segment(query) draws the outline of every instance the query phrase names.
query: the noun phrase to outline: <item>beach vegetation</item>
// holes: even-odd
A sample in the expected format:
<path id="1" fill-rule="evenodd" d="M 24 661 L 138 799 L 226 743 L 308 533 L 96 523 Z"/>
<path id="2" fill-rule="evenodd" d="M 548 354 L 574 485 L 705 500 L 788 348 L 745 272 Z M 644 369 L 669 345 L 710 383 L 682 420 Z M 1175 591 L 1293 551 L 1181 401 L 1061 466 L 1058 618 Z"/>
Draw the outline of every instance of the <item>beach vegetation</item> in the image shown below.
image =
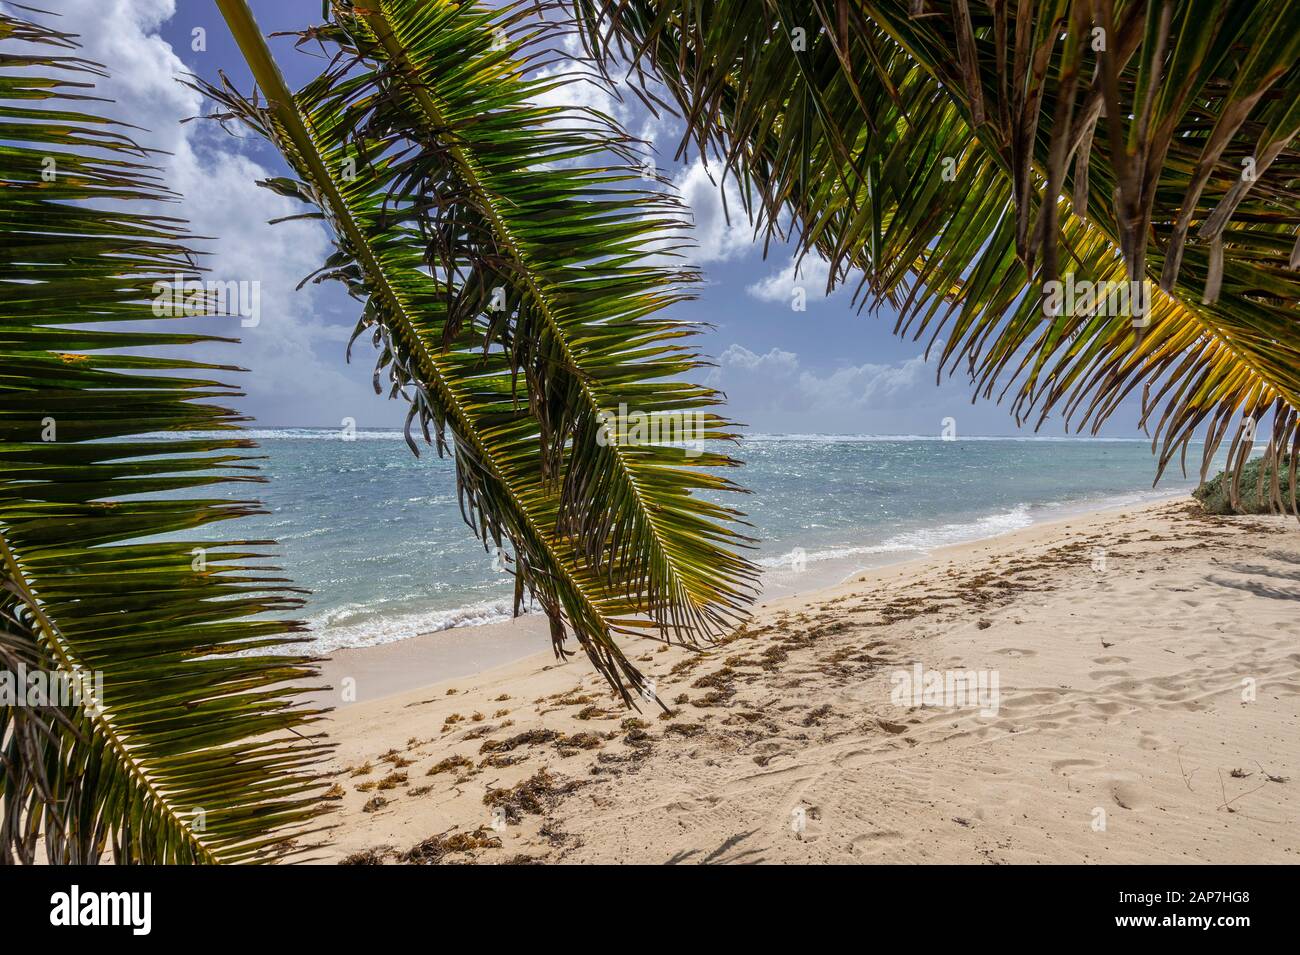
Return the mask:
<path id="1" fill-rule="evenodd" d="M 1284 459 L 1279 466 L 1270 458 L 1258 457 L 1249 461 L 1232 473 L 1224 471 L 1199 486 L 1192 494 L 1208 513 L 1220 515 L 1237 514 L 1260 514 L 1273 512 L 1275 508 L 1273 502 L 1280 497 L 1284 506 L 1293 511 L 1288 495 L 1273 487 L 1274 482 L 1286 481 L 1290 470 L 1290 459 Z"/>
<path id="2" fill-rule="evenodd" d="M 795 245 L 794 257 L 825 260 L 828 290 L 848 284 L 860 309 L 892 306 L 898 334 L 925 341 L 940 374 L 967 376 L 976 396 L 1008 401 L 1016 424 L 1037 429 L 1053 419 L 1095 435 L 1131 394 L 1141 396 L 1139 420 L 1158 453 L 1155 480 L 1203 437 L 1201 480 L 1226 444 L 1229 473 L 1239 472 L 1254 449 L 1286 465 L 1290 478 L 1267 484 L 1273 509 L 1294 498 L 1300 431 L 1300 217 L 1294 186 L 1300 158 L 1300 9 L 1290 0 L 1177 4 L 1145 0 L 970 4 L 962 0 L 720 0 L 687 4 L 666 0 L 573 0 L 587 52 L 613 79 L 626 77 L 653 108 L 675 111 L 687 128 L 682 145 L 718 158 L 761 236 Z M 1063 307 L 1056 294 L 1062 289 L 1138 289 L 1131 295 Z"/>
<path id="3" fill-rule="evenodd" d="M 509 824 L 518 824 L 524 815 L 544 815 L 556 807 L 563 798 L 573 793 L 584 785 L 583 781 L 568 780 L 552 774 L 547 769 L 543 768 L 512 787 L 488 789 L 483 798 L 484 805 L 493 809 Z"/>
<path id="4" fill-rule="evenodd" d="M 540 605 L 558 655 L 575 640 L 626 706 L 658 697 L 623 647 L 636 635 L 696 647 L 726 642 L 747 617 L 758 579 L 725 445 L 739 437 L 691 342 L 699 328 L 670 315 L 700 282 L 684 240 L 685 210 L 632 136 L 610 117 L 587 107 L 537 105 L 572 79 L 545 71 L 573 27 L 613 90 L 624 76 L 652 108 L 676 111 L 692 144 L 732 178 L 758 234 L 825 261 L 828 290 L 850 283 L 859 308 L 893 307 L 899 334 L 924 340 L 941 373 L 967 375 L 977 396 L 1007 400 L 1016 423 L 1037 428 L 1055 418 L 1094 434 L 1134 394 L 1158 457 L 1156 480 L 1200 436 L 1206 507 L 1295 509 L 1300 436 L 1300 210 L 1294 198 L 1300 159 L 1300 11 L 1288 0 L 1178 4 L 1148 0 L 973 5 L 942 0 L 574 0 L 567 4 L 336 0 L 299 39 L 330 51 L 320 75 L 296 92 L 289 89 L 245 0 L 217 0 L 259 91 L 195 79 L 223 121 L 237 121 L 281 151 L 290 172 L 264 184 L 331 226 L 336 247 L 308 282 L 339 281 L 359 304 L 354 338 L 375 348 L 375 390 L 408 403 L 407 444 L 451 457 L 464 520 L 514 580 L 515 606 Z M 260 289 L 205 284 L 185 224 L 152 211 L 171 198 L 149 155 L 92 91 L 103 67 L 78 58 L 73 36 L 0 12 L 0 40 L 23 45 L 2 76 L 0 335 L 0 667 L 46 672 L 95 687 L 93 699 L 0 707 L 0 861 L 167 863 L 262 861 L 306 848 L 323 801 L 341 793 L 322 771 L 321 709 L 299 701 L 319 672 L 293 614 L 303 598 L 266 560 L 267 540 L 188 540 L 189 532 L 259 510 L 225 491 L 261 480 L 227 380 L 240 369 L 202 362 L 201 345 L 218 340 L 183 325 L 223 297 L 246 328 L 260 320 Z M 579 785 L 542 771 L 483 798 L 507 823 L 543 811 Z M 523 745 L 600 746 L 598 734 L 534 730 L 481 748 L 494 760 Z M 766 645 L 759 665 L 771 671 L 820 633 Z M 701 708 L 727 702 L 731 672 L 698 681 Z M 392 772 L 357 789 L 392 789 L 407 782 L 395 753 Z M 468 757 L 452 756 L 428 771 L 473 770 Z M 482 831 L 426 857 L 490 842 Z M 704 724 L 669 723 L 666 734 L 700 735 Z M 1226 441 L 1227 473 L 1205 481 Z M 613 717 L 591 700 L 578 719 Z"/>
<path id="5" fill-rule="evenodd" d="M 564 657 L 571 635 L 626 705 L 644 696 L 645 678 L 623 650 L 623 638 L 642 635 L 698 647 L 745 620 L 757 579 L 741 512 L 719 500 L 741 490 L 725 473 L 739 463 L 719 449 L 739 434 L 718 412 L 724 396 L 690 380 L 704 362 L 690 344 L 698 328 L 668 313 L 691 295 L 700 276 L 681 262 L 682 207 L 663 179 L 648 172 L 637 142 L 609 116 L 587 107 L 538 106 L 544 95 L 577 78 L 544 76 L 566 27 L 531 2 L 505 5 L 395 0 L 364 4 L 332 3 L 328 22 L 303 32 L 301 40 L 327 49 L 329 67 L 295 94 L 288 88 L 245 0 L 219 0 L 219 6 L 256 80 L 260 97 L 220 84 L 199 83 L 225 121 L 238 121 L 278 146 L 293 174 L 267 184 L 331 224 L 337 247 L 313 281 L 339 280 L 360 304 L 355 336 L 376 347 L 375 390 L 409 402 L 406 437 L 413 453 L 428 444 L 455 461 L 458 498 L 466 521 L 515 581 L 515 609 L 534 601 L 550 619 L 553 646 Z M 686 421 L 690 432 L 658 424 Z"/>
<path id="6" fill-rule="evenodd" d="M 229 382 L 241 369 L 202 361 L 203 345 L 218 339 L 195 331 L 191 317 L 153 312 L 154 283 L 162 276 L 198 277 L 197 254 L 184 223 L 159 212 L 172 199 L 149 152 L 132 141 L 133 130 L 94 90 L 105 69 L 79 56 L 75 38 L 7 8 L 0 15 L 5 70 L 0 79 L 0 233 L 0 671 L 44 671 L 74 681 L 82 698 L 0 706 L 0 862 L 71 864 L 249 862 L 288 857 L 308 847 L 329 781 L 320 767 L 328 749 L 318 730 L 324 710 L 298 701 L 317 677 L 315 660 L 296 649 L 306 627 L 291 618 L 302 597 L 267 561 L 269 541 L 196 535 L 196 530 L 258 512 L 258 502 L 230 491 L 261 482 L 253 449 L 229 403 L 240 394 Z"/>

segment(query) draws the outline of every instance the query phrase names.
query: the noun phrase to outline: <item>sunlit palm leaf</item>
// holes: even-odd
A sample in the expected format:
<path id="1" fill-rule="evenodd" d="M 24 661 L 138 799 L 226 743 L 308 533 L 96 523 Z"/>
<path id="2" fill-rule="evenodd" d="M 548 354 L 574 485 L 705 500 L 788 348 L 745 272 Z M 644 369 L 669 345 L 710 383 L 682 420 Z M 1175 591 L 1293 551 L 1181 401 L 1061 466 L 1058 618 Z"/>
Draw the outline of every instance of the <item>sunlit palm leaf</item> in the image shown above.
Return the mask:
<path id="1" fill-rule="evenodd" d="M 317 811 L 321 745 L 296 732 L 321 712 L 295 705 L 296 681 L 317 674 L 310 659 L 269 649 L 296 640 L 302 625 L 263 616 L 301 603 L 261 559 L 262 541 L 184 539 L 186 531 L 257 511 L 253 501 L 196 499 L 190 491 L 258 478 L 232 412 L 208 402 L 237 394 L 208 376 L 239 370 L 164 356 L 154 346 L 198 345 L 211 340 L 154 318 L 155 283 L 195 274 L 182 222 L 138 210 L 170 197 L 123 125 L 100 115 L 92 84 L 100 68 L 75 56 L 72 37 L 0 13 L 0 196 L 0 632 L 0 668 L 86 674 L 90 692 L 75 705 L 0 706 L 0 860 L 33 862 L 43 839 L 45 856 L 55 863 L 95 863 L 109 852 L 116 863 L 240 862 L 267 859 L 306 831 Z M 147 440 L 141 434 L 157 432 L 229 431 L 230 437 Z M 151 357 L 123 351 L 153 348 Z"/>
<path id="2" fill-rule="evenodd" d="M 337 4 L 335 21 L 307 35 L 339 51 L 333 67 L 295 96 L 287 90 L 243 2 L 220 4 L 269 104 L 263 109 L 228 87 L 206 89 L 233 114 L 274 139 L 301 179 L 276 186 L 319 207 L 334 224 L 340 247 L 321 275 L 342 280 L 365 305 L 357 334 L 369 331 L 382 352 L 376 374 L 411 401 L 411 419 L 443 450 L 449 432 L 465 516 L 488 544 L 512 546 L 519 594 L 532 593 L 550 617 L 557 652 L 568 627 L 625 700 L 644 680 L 616 643 L 617 634 L 639 632 L 689 643 L 710 639 L 740 620 L 751 598 L 754 567 L 739 554 L 738 512 L 699 495 L 739 489 L 714 469 L 737 463 L 714 450 L 680 446 L 734 437 L 731 424 L 711 411 L 721 396 L 681 379 L 701 363 L 685 343 L 695 329 L 662 316 L 663 309 L 683 299 L 690 273 L 653 264 L 667 231 L 679 225 L 675 203 L 639 173 L 626 135 L 607 117 L 531 105 L 549 84 L 524 79 L 537 34 L 507 40 L 532 8 L 495 10 L 469 3 L 390 1 L 359 6 Z M 668 441 L 631 440 L 617 427 L 620 410 L 678 424 Z"/>
<path id="3" fill-rule="evenodd" d="M 1300 215 L 1297 199 L 1300 12 L 1294 4 L 1053 2 L 1040 4 L 911 2 L 733 0 L 696 4 L 575 0 L 575 11 L 594 50 L 612 64 L 628 57 L 666 83 L 696 138 L 721 150 L 772 228 L 790 208 L 802 243 L 832 261 L 832 282 L 860 271 L 874 302 L 885 297 L 901 307 L 899 330 L 943 339 L 943 365 L 966 370 L 985 394 L 1014 392 L 1016 413 L 1041 420 L 1059 410 L 1078 427 L 1098 427 L 1126 394 L 1140 388 L 1161 449 L 1161 470 L 1208 421 L 1205 463 L 1231 430 L 1233 466 L 1249 452 L 1252 427 L 1232 427 L 1273 411 L 1272 454 L 1296 448 L 1300 394 L 1299 276 L 1294 251 Z M 1088 281 L 1140 279 L 1163 283 L 1145 328 L 1126 315 L 1045 314 L 1039 290 L 1066 271 Z M 1107 49 L 1094 50 L 1097 27 Z M 802 28 L 807 49 L 791 41 Z M 1257 178 L 1242 176 L 1247 157 Z"/>

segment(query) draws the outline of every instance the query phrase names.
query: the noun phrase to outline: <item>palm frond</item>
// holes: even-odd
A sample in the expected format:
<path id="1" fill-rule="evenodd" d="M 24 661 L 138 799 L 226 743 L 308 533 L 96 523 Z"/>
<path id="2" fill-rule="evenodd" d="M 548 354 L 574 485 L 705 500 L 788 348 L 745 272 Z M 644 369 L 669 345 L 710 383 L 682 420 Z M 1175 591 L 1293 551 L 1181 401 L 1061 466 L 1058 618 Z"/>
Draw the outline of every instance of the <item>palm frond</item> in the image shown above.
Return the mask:
<path id="1" fill-rule="evenodd" d="M 155 316 L 156 284 L 197 277 L 183 222 L 139 210 L 173 199 L 124 124 L 102 116 L 93 85 L 102 68 L 77 56 L 74 37 L 0 13 L 5 72 L 0 78 L 0 490 L 0 663 L 23 696 L 0 705 L 0 861 L 34 862 L 41 849 L 51 863 L 94 864 L 108 854 L 118 863 L 252 862 L 275 857 L 311 830 L 324 784 L 315 767 L 326 745 L 297 731 L 318 720 L 320 711 L 295 702 L 317 670 L 310 658 L 273 649 L 300 640 L 301 624 L 265 616 L 299 607 L 300 599 L 263 560 L 265 541 L 187 539 L 199 527 L 257 512 L 257 502 L 194 496 L 233 481 L 258 481 L 236 414 L 214 403 L 239 394 L 213 378 L 239 369 L 174 358 L 174 345 L 200 346 L 212 339 Z M 30 698 L 14 683 L 20 667 L 61 676 L 68 694 Z M 229 436 L 149 440 L 147 432 L 229 432 Z"/>
<path id="2" fill-rule="evenodd" d="M 985 396 L 1013 394 L 1016 416 L 1041 422 L 1057 410 L 1075 427 L 1097 429 L 1127 394 L 1141 388 L 1163 469 L 1205 427 L 1204 470 L 1233 425 L 1230 467 L 1250 452 L 1256 422 L 1272 412 L 1271 456 L 1300 444 L 1300 336 L 1295 325 L 1300 289 L 1293 246 L 1300 227 L 1298 121 L 1300 11 L 1287 2 L 1114 3 L 1061 0 L 1044 4 L 877 3 L 860 0 L 732 0 L 686 5 L 635 0 L 575 0 L 574 10 L 592 52 L 612 64 L 626 59 L 666 84 L 700 147 L 718 150 L 771 231 L 792 212 L 800 246 L 830 260 L 832 283 L 860 273 L 864 292 L 900 307 L 898 331 L 943 340 L 941 367 L 964 369 Z M 1065 274 L 1091 282 L 1134 280 L 1158 285 L 1145 322 L 1095 309 L 1052 315 L 1043 306 L 1043 287 Z M 800 28 L 807 43 L 791 43 Z"/>
<path id="3" fill-rule="evenodd" d="M 365 306 L 356 334 L 369 333 L 382 352 L 374 380 L 411 401 L 408 430 L 417 422 L 426 440 L 453 454 L 465 518 L 488 545 L 512 547 L 517 597 L 531 593 L 550 617 L 557 654 L 569 627 L 598 668 L 629 703 L 644 679 L 619 648 L 617 635 L 641 633 L 697 645 L 736 625 L 752 598 L 755 568 L 739 551 L 749 543 L 735 526 L 744 515 L 705 496 L 740 489 L 717 471 L 738 463 L 706 445 L 736 437 L 732 425 L 714 411 L 722 396 L 683 379 L 702 362 L 687 343 L 695 329 L 662 313 L 688 295 L 693 272 L 654 264 L 665 252 L 663 237 L 681 225 L 675 202 L 654 182 L 644 180 L 629 138 L 608 116 L 536 106 L 531 101 L 557 82 L 525 79 L 541 31 L 522 26 L 533 8 L 396 0 L 364 5 L 336 4 L 334 21 L 303 35 L 337 50 L 331 67 L 296 95 L 287 90 L 244 2 L 220 3 L 268 104 L 265 108 L 227 86 L 205 88 L 227 111 L 277 142 L 299 179 L 277 184 L 318 207 L 334 224 L 339 248 L 318 277 L 342 279 Z M 649 429 L 671 425 L 669 440 L 639 440 L 621 425 L 630 414 L 644 416 Z"/>

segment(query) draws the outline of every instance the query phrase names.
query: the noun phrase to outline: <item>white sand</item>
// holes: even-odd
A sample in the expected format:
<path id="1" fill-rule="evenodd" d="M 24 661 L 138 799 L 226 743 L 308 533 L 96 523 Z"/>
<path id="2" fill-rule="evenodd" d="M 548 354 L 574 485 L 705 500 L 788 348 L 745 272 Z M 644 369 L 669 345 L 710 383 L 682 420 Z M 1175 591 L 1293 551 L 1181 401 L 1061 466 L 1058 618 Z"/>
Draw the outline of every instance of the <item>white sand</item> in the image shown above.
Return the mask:
<path id="1" fill-rule="evenodd" d="M 360 702 L 337 711 L 330 732 L 339 746 L 340 812 L 319 857 L 333 862 L 360 850 L 388 846 L 387 862 L 429 837 L 478 834 L 440 861 L 693 862 L 1300 862 L 1300 530 L 1287 518 L 1206 519 L 1179 503 L 1070 518 L 866 573 L 841 586 L 764 606 L 746 633 L 703 655 L 646 642 L 636 656 L 666 702 L 686 696 L 668 720 L 647 709 L 634 731 L 582 656 L 558 665 L 549 650 L 482 671 L 548 639 L 536 620 L 505 628 L 482 628 L 339 654 L 327 676 L 356 678 Z M 983 671 L 998 678 L 997 712 L 981 713 L 979 701 L 949 699 L 918 707 L 891 699 L 897 677 L 919 663 L 925 672 Z M 532 779 L 544 768 L 542 791 L 498 810 L 498 832 L 484 794 Z M 564 735 L 504 750 L 499 743 L 535 729 Z M 429 769 L 451 756 L 463 764 L 429 776 Z M 363 812 L 377 795 L 387 803 Z"/>

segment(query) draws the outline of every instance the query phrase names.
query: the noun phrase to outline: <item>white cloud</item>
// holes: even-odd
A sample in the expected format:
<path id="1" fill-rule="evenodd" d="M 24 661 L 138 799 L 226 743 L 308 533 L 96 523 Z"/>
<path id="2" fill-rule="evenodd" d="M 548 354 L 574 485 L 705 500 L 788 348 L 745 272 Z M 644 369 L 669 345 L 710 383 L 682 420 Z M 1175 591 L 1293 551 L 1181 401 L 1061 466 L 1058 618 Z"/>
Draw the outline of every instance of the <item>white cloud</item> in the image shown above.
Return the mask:
<path id="1" fill-rule="evenodd" d="M 718 366 L 710 376 L 709 385 L 788 409 L 796 408 L 804 412 L 842 412 L 891 402 L 922 381 L 926 366 L 923 355 L 895 364 L 868 363 L 840 368 L 823 374 L 803 367 L 797 354 L 775 347 L 762 355 L 738 344 L 731 344 L 719 357 Z"/>
<path id="2" fill-rule="evenodd" d="M 762 301 L 785 304 L 790 304 L 796 286 L 804 289 L 807 301 L 816 302 L 825 298 L 825 291 L 830 270 L 829 262 L 814 252 L 810 252 L 801 259 L 793 255 L 784 268 L 748 286 L 747 291 L 750 295 Z"/>
<path id="3" fill-rule="evenodd" d="M 575 60 L 571 62 L 560 61 L 536 71 L 529 79 L 540 81 L 556 81 L 560 84 L 530 98 L 538 106 L 571 109 L 592 109 L 610 116 L 624 124 L 629 120 L 631 112 L 626 98 L 622 99 L 604 82 L 586 78 L 595 75 L 595 68 L 583 65 L 577 58 L 582 55 L 581 44 L 576 34 L 568 34 L 563 41 L 564 51 Z M 620 85 L 615 78 L 615 88 Z"/>
<path id="4" fill-rule="evenodd" d="M 277 174 L 239 152 L 239 142 L 209 122 L 180 123 L 205 111 L 202 97 L 176 80 L 190 70 L 155 31 L 176 12 L 174 0 L 64 0 L 60 12 L 79 34 L 85 57 L 105 64 L 112 76 L 100 81 L 96 94 L 113 98 L 109 113 L 144 129 L 131 133 L 139 143 L 170 153 L 155 157 L 169 188 L 183 196 L 180 202 L 159 211 L 189 220 L 192 233 L 209 238 L 194 241 L 213 280 L 260 282 L 260 323 L 252 328 L 221 320 L 219 333 L 242 338 L 240 345 L 206 346 L 193 357 L 240 365 L 252 371 L 231 381 L 248 392 L 254 410 L 281 423 L 368 413 L 359 406 L 374 407 L 367 376 L 361 369 L 349 376 L 316 354 L 314 346 L 341 351 L 342 326 L 325 324 L 316 318 L 321 292 L 311 285 L 299 293 L 294 286 L 329 255 L 330 241 L 321 223 L 307 220 L 269 226 L 266 220 L 305 211 L 301 204 L 258 187 L 255 181 Z"/>
<path id="5" fill-rule="evenodd" d="M 900 392 L 917 384 L 925 367 L 924 357 L 918 356 L 895 365 L 870 363 L 839 369 L 823 377 L 806 371 L 799 375 L 799 388 L 820 406 L 834 407 L 859 406 L 896 396 Z"/>
<path id="6" fill-rule="evenodd" d="M 680 124 L 673 121 L 667 113 L 657 115 L 646 111 L 638 132 L 638 138 L 648 143 L 653 155 L 661 157 L 672 154 L 680 137 Z"/>
<path id="7" fill-rule="evenodd" d="M 646 109 L 626 83 L 620 82 L 618 68 L 611 69 L 616 91 L 611 91 L 605 84 L 583 79 L 584 67 L 561 62 L 534 72 L 531 78 L 544 81 L 574 78 L 532 98 L 537 105 L 569 109 L 590 108 L 609 115 L 643 141 L 650 173 L 668 177 L 683 205 L 680 216 L 693 226 L 684 234 L 665 234 L 661 248 L 677 250 L 675 256 L 656 256 L 657 265 L 699 265 L 733 259 L 754 249 L 753 228 L 744 211 L 736 184 L 729 179 L 723 187 L 717 180 L 722 166 L 708 168 L 697 158 L 671 174 L 666 160 L 676 152 L 682 126 L 667 113 L 655 114 Z M 563 44 L 567 53 L 576 56 L 581 52 L 578 41 L 570 35 Z"/>
<path id="8" fill-rule="evenodd" d="M 674 176 L 674 186 L 687 206 L 694 226 L 691 234 L 696 247 L 687 253 L 688 260 L 695 264 L 729 260 L 754 249 L 753 227 L 744 211 L 739 191 L 730 178 L 723 185 L 710 177 L 710 172 L 698 158 Z"/>
<path id="9" fill-rule="evenodd" d="M 739 344 L 731 344 L 720 356 L 718 362 L 720 367 L 736 367 L 750 372 L 762 370 L 783 374 L 788 374 L 798 370 L 798 356 L 794 353 L 773 347 L 767 354 L 759 355 Z"/>

